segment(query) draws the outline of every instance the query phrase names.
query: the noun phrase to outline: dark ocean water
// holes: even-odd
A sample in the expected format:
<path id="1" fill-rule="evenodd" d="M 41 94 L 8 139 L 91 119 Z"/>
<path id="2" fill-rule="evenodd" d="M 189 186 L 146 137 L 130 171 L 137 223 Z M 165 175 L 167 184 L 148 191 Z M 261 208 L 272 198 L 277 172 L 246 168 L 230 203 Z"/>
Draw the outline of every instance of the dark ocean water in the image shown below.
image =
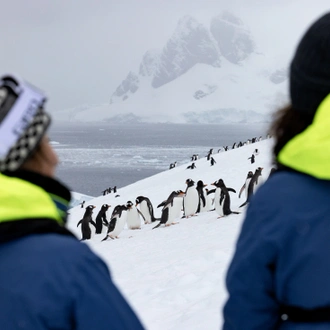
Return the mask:
<path id="1" fill-rule="evenodd" d="M 103 190 L 113 186 L 122 187 L 168 169 L 170 164 L 176 161 L 178 165 L 190 162 L 191 157 L 194 153 L 204 158 L 211 147 L 216 152 L 224 146 L 232 146 L 234 142 L 245 141 L 254 137 L 266 136 L 268 124 L 237 124 L 215 125 L 143 124 L 124 126 L 126 125 L 96 124 L 69 125 L 54 125 L 50 130 L 49 135 L 60 160 L 60 164 L 57 171 L 57 177 L 62 181 L 73 191 L 93 196 L 100 196 Z"/>

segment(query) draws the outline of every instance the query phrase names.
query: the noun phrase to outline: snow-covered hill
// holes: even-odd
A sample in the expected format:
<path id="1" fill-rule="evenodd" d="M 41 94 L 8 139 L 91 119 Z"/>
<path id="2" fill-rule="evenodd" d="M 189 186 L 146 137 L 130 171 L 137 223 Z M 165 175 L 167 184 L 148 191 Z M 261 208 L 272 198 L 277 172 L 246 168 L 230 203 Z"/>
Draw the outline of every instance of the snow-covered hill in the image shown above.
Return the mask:
<path id="1" fill-rule="evenodd" d="M 258 48 L 248 28 L 239 18 L 227 11 L 211 19 L 210 26 L 205 26 L 197 21 L 194 17 L 186 16 L 181 19 L 172 35 L 161 50 L 148 50 L 143 57 L 138 70 L 132 70 L 112 94 L 109 103 L 95 106 L 82 106 L 57 112 L 56 120 L 92 121 L 133 122 L 211 123 L 217 123 L 264 122 L 269 120 L 269 114 L 287 100 L 287 68 L 274 66 L 271 62 L 272 54 L 268 54 Z"/>
<path id="2" fill-rule="evenodd" d="M 213 211 L 201 213 L 194 217 L 186 219 L 177 219 L 179 224 L 152 230 L 155 224 L 142 224 L 141 230 L 130 230 L 125 228 L 118 239 L 101 242 L 106 232 L 105 226 L 102 234 L 97 235 L 93 234 L 92 239 L 81 244 L 87 244 L 107 262 L 115 282 L 137 313 L 147 329 L 164 330 L 218 329 L 222 323 L 221 308 L 226 299 L 224 280 L 227 267 L 235 247 L 235 243 L 245 211 L 238 207 L 245 201 L 244 197 L 238 198 L 238 193 L 244 182 L 248 171 L 254 171 L 258 166 L 263 167 L 263 180 L 267 179 L 271 168 L 271 154 L 272 138 L 228 151 L 212 154 L 217 163 L 212 167 L 205 157 L 195 161 L 197 167 L 192 170 L 186 169 L 191 163 L 187 158 L 187 163 L 117 190 L 118 198 L 113 193 L 90 200 L 85 205 L 95 205 L 94 217 L 104 203 L 111 204 L 108 214 L 108 220 L 115 205 L 124 204 L 129 200 L 134 202 L 137 196 L 142 195 L 149 197 L 156 211 L 156 216 L 160 216 L 160 209 L 155 207 L 161 202 L 174 190 L 186 189 L 185 180 L 191 177 L 195 182 L 202 180 L 212 188 L 211 183 L 222 178 L 227 186 L 235 189 L 237 193 L 231 193 L 231 209 L 243 212 L 218 219 L 218 215 Z M 68 227 L 81 239 L 81 232 L 77 225 L 85 211 L 79 205 L 70 210 Z M 260 152 L 255 158 L 255 163 L 251 164 L 249 158 L 256 148 Z M 95 228 L 91 226 L 93 233 Z"/>

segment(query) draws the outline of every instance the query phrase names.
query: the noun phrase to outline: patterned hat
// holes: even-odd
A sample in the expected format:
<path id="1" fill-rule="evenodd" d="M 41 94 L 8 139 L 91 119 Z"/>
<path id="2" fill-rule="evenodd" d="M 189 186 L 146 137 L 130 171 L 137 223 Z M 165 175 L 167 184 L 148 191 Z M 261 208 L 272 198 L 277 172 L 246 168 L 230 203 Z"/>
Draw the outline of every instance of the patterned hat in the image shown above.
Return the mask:
<path id="1" fill-rule="evenodd" d="M 6 75 L 0 78 L 0 172 L 17 170 L 28 158 L 33 152 L 40 142 L 51 122 L 50 116 L 44 112 L 43 106 L 46 100 L 45 96 L 41 91 L 15 76 L 11 75 Z"/>

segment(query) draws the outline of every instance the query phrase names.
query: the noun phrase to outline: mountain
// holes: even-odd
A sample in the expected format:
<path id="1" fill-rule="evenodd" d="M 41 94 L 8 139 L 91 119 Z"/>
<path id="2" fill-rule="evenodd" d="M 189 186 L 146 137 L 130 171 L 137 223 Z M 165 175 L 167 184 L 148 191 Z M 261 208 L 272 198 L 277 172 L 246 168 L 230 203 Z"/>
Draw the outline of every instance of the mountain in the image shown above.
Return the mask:
<path id="1" fill-rule="evenodd" d="M 193 171 L 186 168 L 191 164 L 187 158 L 187 163 L 165 171 L 117 190 L 118 197 L 113 193 L 86 201 L 85 206 L 92 205 L 96 206 L 93 216 L 94 220 L 102 204 L 112 204 L 107 213 L 108 220 L 116 205 L 125 203 L 130 200 L 134 203 L 139 194 L 148 197 L 154 206 L 156 218 L 161 216 L 161 209 L 156 207 L 174 190 L 185 190 L 187 177 L 196 181 L 201 180 L 211 189 L 215 187 L 210 184 L 222 177 L 227 187 L 235 189 L 237 193 L 231 192 L 231 209 L 242 213 L 219 218 L 215 211 L 204 212 L 187 219 L 177 218 L 178 224 L 167 227 L 162 226 L 153 230 L 154 224 L 142 224 L 140 230 L 131 230 L 126 227 L 120 234 L 118 239 L 102 241 L 106 234 L 106 226 L 100 235 L 94 233 L 95 229 L 91 225 L 92 239 L 81 244 L 86 244 L 102 257 L 109 267 L 114 281 L 136 312 L 147 329 L 169 330 L 208 329 L 220 329 L 222 324 L 221 309 L 227 297 L 224 280 L 235 246 L 237 236 L 241 227 L 246 207 L 238 208 L 245 200 L 245 191 L 239 199 L 238 195 L 249 170 L 254 172 L 257 167 L 263 167 L 262 178 L 267 179 L 271 169 L 271 154 L 272 139 L 268 139 L 225 152 L 212 154 L 217 163 L 212 167 L 205 157 L 195 161 L 196 167 Z M 85 210 L 78 205 L 69 210 L 68 227 L 80 240 L 82 229 L 76 227 Z M 248 159 L 257 147 L 259 152 L 253 165 Z M 91 289 L 97 284 L 91 282 Z"/>
<path id="2" fill-rule="evenodd" d="M 148 50 L 144 55 L 137 71 L 132 70 L 111 95 L 109 104 L 88 107 L 69 109 L 57 113 L 61 119 L 79 121 L 144 122 L 199 123 L 228 123 L 267 122 L 274 109 L 283 105 L 287 98 L 287 69 L 282 67 L 274 67 L 271 63 L 271 54 L 265 54 L 260 52 L 248 27 L 237 17 L 231 13 L 225 12 L 212 19 L 209 26 L 204 26 L 193 17 L 187 16 L 180 19 L 174 32 L 161 50 Z"/>

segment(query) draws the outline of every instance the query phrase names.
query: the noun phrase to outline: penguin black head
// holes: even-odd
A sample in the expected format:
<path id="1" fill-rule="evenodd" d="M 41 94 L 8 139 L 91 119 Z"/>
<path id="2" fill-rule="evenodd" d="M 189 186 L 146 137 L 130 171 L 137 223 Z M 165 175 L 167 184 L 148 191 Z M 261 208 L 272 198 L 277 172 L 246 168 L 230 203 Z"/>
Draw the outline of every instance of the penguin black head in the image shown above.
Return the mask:
<path id="1" fill-rule="evenodd" d="M 132 201 L 127 201 L 126 206 L 128 209 L 131 209 L 133 205 Z"/>
<path id="2" fill-rule="evenodd" d="M 189 186 L 193 186 L 195 182 L 191 179 L 190 178 L 186 180 L 186 184 Z"/>
<path id="3" fill-rule="evenodd" d="M 144 199 L 145 201 L 145 197 L 143 196 L 138 196 L 135 201 L 136 205 L 136 206 L 142 202 Z"/>
<path id="4" fill-rule="evenodd" d="M 251 178 L 253 176 L 253 172 L 251 171 L 249 171 L 247 177 L 247 178 Z"/>
<path id="5" fill-rule="evenodd" d="M 204 184 L 202 180 L 199 180 L 197 183 L 197 187 L 199 188 L 203 188 L 207 186 L 208 185 Z"/>
<path id="6" fill-rule="evenodd" d="M 92 214 L 93 213 L 93 209 L 97 206 L 91 205 L 87 206 L 86 209 L 85 214 Z"/>
<path id="7" fill-rule="evenodd" d="M 103 204 L 101 208 L 103 210 L 108 210 L 108 208 L 112 205 L 107 204 Z"/>

